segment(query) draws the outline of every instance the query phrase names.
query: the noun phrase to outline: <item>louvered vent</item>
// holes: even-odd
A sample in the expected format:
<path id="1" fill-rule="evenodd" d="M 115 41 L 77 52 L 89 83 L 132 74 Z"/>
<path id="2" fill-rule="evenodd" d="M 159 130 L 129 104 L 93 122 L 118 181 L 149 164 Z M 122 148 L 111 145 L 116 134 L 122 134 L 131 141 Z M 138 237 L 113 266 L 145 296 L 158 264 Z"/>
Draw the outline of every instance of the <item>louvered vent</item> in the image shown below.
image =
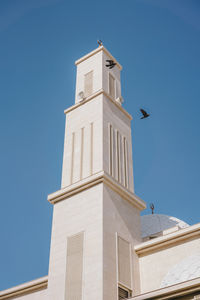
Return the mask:
<path id="1" fill-rule="evenodd" d="M 85 74 L 84 81 L 84 93 L 86 97 L 90 96 L 93 92 L 93 71 L 88 72 L 90 73 Z"/>
<path id="2" fill-rule="evenodd" d="M 130 295 L 128 291 L 120 287 L 118 287 L 118 298 L 119 300 L 124 299 L 128 299 Z"/>
<path id="3" fill-rule="evenodd" d="M 130 243 L 118 236 L 118 275 L 119 283 L 129 288 L 131 288 L 131 266 L 130 247 Z"/>
<path id="4" fill-rule="evenodd" d="M 81 300 L 82 298 L 82 282 L 83 260 L 83 233 L 80 233 L 76 235 L 71 237 L 67 237 L 67 256 L 66 277 L 66 295 L 65 299 L 68 300 Z"/>

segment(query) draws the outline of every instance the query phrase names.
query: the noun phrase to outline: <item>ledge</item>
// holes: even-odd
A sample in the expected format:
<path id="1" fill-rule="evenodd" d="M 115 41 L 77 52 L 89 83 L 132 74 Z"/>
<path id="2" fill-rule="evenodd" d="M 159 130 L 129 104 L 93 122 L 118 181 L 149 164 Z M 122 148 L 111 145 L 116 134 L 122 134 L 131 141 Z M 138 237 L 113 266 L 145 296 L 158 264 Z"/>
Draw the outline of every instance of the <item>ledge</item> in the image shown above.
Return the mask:
<path id="1" fill-rule="evenodd" d="M 90 101 L 96 97 L 103 94 L 105 96 L 116 106 L 128 117 L 128 119 L 132 120 L 132 116 L 115 100 L 113 100 L 113 98 L 102 89 L 100 89 L 100 90 L 94 93 L 90 96 L 86 98 L 80 102 L 79 102 L 65 110 L 64 111 L 65 115 L 66 114 L 81 106 Z"/>
<path id="2" fill-rule="evenodd" d="M 149 241 L 145 242 L 134 247 L 135 250 L 138 255 L 145 254 L 154 250 L 157 250 L 162 248 L 173 244 L 186 239 L 197 236 L 200 236 L 200 223 L 193 225 L 175 232 L 167 235 L 165 236 L 159 237 Z"/>
<path id="3" fill-rule="evenodd" d="M 121 72 L 122 68 L 122 67 L 117 61 L 104 46 L 101 46 L 97 48 L 81 58 L 75 61 L 75 65 L 77 65 L 90 57 L 101 51 L 104 51 L 110 58 L 110 59 L 114 60 L 114 63 L 115 61 L 117 65 Z"/>
<path id="4" fill-rule="evenodd" d="M 65 199 L 85 190 L 100 183 L 103 183 L 110 187 L 110 188 L 116 192 L 123 198 L 128 201 L 139 209 L 142 210 L 146 208 L 146 206 L 145 202 L 133 193 L 125 188 L 121 184 L 116 181 L 109 175 L 103 171 L 102 171 L 98 173 L 97 173 L 82 180 L 69 186 L 49 195 L 48 197 L 48 201 L 52 204 L 54 204 Z"/>
<path id="5" fill-rule="evenodd" d="M 22 296 L 26 294 L 33 293 L 40 290 L 46 289 L 48 284 L 48 276 L 46 276 L 20 285 L 1 291 L 0 292 L 0 300 L 11 299 L 15 297 L 17 297 Z"/>
<path id="6" fill-rule="evenodd" d="M 200 277 L 194 279 L 180 283 L 167 287 L 139 295 L 132 298 L 129 300 L 141 300 L 150 299 L 154 300 L 157 299 L 161 300 L 168 299 L 177 299 L 174 297 L 182 296 L 200 291 Z"/>

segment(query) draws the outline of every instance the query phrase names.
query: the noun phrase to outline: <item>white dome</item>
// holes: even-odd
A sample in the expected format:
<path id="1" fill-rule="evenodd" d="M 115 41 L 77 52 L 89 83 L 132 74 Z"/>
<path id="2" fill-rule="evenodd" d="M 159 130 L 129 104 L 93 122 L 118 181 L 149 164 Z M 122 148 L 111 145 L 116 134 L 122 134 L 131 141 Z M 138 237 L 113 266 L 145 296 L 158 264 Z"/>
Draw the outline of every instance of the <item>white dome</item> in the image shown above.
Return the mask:
<path id="1" fill-rule="evenodd" d="M 162 288 L 179 283 L 185 281 L 190 280 L 195 278 L 200 277 L 200 253 L 198 253 L 198 254 L 190 256 L 183 260 L 178 264 L 171 268 L 162 281 L 160 287 Z"/>
<path id="2" fill-rule="evenodd" d="M 142 237 L 143 238 L 154 235 L 167 229 L 177 226 L 181 229 L 181 228 L 185 228 L 189 226 L 189 225 L 181 220 L 174 217 L 169 216 L 160 214 L 152 214 L 150 215 L 145 215 L 141 216 Z"/>

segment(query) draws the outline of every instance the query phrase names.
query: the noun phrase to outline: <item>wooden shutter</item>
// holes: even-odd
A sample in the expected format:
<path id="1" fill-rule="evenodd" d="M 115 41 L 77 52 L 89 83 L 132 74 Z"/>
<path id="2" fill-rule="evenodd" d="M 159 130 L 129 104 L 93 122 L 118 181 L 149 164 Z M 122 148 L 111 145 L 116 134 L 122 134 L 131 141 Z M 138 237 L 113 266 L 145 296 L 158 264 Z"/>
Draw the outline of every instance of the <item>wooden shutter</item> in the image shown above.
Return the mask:
<path id="1" fill-rule="evenodd" d="M 83 233 L 79 233 L 79 234 L 67 238 L 67 256 L 66 277 L 66 295 L 65 299 L 68 300 L 81 300 L 82 298 L 82 282 L 83 260 Z"/>

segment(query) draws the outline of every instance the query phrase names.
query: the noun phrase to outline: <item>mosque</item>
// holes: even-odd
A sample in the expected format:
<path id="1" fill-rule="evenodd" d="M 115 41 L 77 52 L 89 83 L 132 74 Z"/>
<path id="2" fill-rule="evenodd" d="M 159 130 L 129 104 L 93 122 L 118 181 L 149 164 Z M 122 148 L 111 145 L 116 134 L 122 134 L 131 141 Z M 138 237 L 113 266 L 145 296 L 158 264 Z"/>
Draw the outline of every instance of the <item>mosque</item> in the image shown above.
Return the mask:
<path id="1" fill-rule="evenodd" d="M 200 299 L 200 223 L 190 226 L 184 222 L 174 217 L 155 214 L 145 215 L 141 217 L 140 213 L 146 208 L 146 203 L 134 193 L 132 157 L 131 116 L 122 106 L 120 73 L 123 68 L 102 44 L 98 48 L 76 61 L 77 70 L 75 100 L 75 105 L 65 110 L 66 122 L 61 189 L 49 195 L 48 200 L 53 206 L 53 215 L 48 276 L 43 277 L 0 292 L 0 300 L 10 299 L 25 300 L 109 300 L 130 299 L 134 300 L 153 299 Z"/>

